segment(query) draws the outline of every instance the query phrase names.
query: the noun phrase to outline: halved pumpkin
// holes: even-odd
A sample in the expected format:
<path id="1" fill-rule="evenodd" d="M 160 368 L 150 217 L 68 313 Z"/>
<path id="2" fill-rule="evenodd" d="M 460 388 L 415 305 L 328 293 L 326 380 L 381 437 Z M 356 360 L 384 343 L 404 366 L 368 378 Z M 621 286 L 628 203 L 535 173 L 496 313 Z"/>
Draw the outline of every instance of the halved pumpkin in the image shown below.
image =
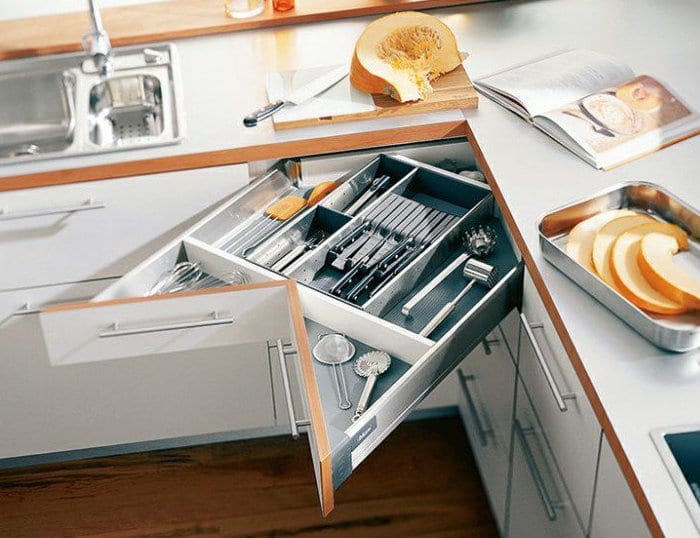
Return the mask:
<path id="1" fill-rule="evenodd" d="M 443 74 L 453 70 L 462 63 L 463 58 L 458 50 L 456 39 L 450 28 L 434 16 L 418 12 L 407 11 L 386 16 L 374 21 L 367 26 L 358 40 L 353 55 L 350 72 L 350 81 L 355 88 L 366 93 L 384 93 L 401 102 L 414 101 L 423 99 L 432 93 L 431 81 Z"/>
<path id="2" fill-rule="evenodd" d="M 610 268 L 616 285 L 621 294 L 631 302 L 642 309 L 659 314 L 680 314 L 689 310 L 686 306 L 669 298 L 655 289 L 644 276 L 638 262 L 641 242 L 645 235 L 652 233 L 666 234 L 678 241 L 688 241 L 684 231 L 675 225 L 659 222 L 654 222 L 640 225 L 620 235 L 614 243 L 610 260 Z"/>
<path id="3" fill-rule="evenodd" d="M 643 224 L 656 222 L 651 217 L 638 213 L 633 215 L 617 217 L 601 227 L 595 235 L 592 255 L 594 268 L 598 275 L 602 279 L 610 286 L 616 289 L 616 284 L 610 268 L 610 259 L 613 246 L 618 237 L 629 230 Z"/>
<path id="4" fill-rule="evenodd" d="M 670 299 L 690 309 L 700 309 L 700 282 L 679 267 L 673 260 L 673 256 L 680 251 L 689 249 L 687 236 L 672 236 L 660 233 L 649 233 L 642 238 L 638 258 L 638 263 L 642 274 L 652 287 Z"/>
<path id="5" fill-rule="evenodd" d="M 568 255 L 581 265 L 590 271 L 595 272 L 592 256 L 594 239 L 596 234 L 600 228 L 612 220 L 624 216 L 631 216 L 636 214 L 634 211 L 622 209 L 604 211 L 592 216 L 580 222 L 571 229 L 568 236 L 566 247 L 566 251 Z"/>

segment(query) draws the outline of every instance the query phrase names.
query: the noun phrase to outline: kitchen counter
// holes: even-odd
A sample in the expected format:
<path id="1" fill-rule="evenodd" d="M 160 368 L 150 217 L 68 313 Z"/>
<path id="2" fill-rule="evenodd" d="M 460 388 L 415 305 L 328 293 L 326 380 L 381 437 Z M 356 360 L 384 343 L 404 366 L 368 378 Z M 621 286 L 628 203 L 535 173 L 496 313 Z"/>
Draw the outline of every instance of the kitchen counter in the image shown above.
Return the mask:
<path id="1" fill-rule="evenodd" d="M 177 41 L 183 75 L 188 137 L 183 144 L 155 149 L 0 166 L 0 177 L 226 149 L 380 130 L 417 127 L 466 119 L 487 167 L 486 173 L 513 225 L 522 253 L 558 328 L 605 431 L 634 490 L 636 479 L 664 534 L 675 537 L 698 536 L 693 523 L 649 435 L 650 429 L 700 421 L 700 353 L 671 354 L 653 347 L 542 258 L 535 223 L 543 212 L 626 179 L 641 179 L 659 183 L 695 206 L 700 206 L 700 182 L 696 179 L 700 136 L 608 172 L 597 171 L 526 123 L 482 97 L 478 110 L 396 118 L 276 132 L 268 122 L 253 130 L 242 127 L 241 118 L 265 101 L 264 83 L 266 71 L 338 63 L 350 50 L 369 18 L 263 30 Z M 650 73 L 665 81 L 696 109 L 700 109 L 700 82 L 697 67 L 700 56 L 700 41 L 695 26 L 700 17 L 700 4 L 691 1 L 659 2 L 652 0 L 585 1 L 546 0 L 535 2 L 500 3 L 433 11 L 455 30 L 461 48 L 472 53 L 465 66 L 472 77 L 561 48 L 585 47 L 614 55 L 629 63 L 637 73 Z"/>

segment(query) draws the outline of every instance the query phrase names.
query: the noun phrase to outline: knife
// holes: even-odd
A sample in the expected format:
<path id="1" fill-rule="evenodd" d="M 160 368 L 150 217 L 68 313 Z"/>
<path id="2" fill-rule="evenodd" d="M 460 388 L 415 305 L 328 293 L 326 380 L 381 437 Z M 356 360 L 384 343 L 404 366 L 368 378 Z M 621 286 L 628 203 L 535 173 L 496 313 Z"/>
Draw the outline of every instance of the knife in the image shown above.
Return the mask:
<path id="1" fill-rule="evenodd" d="M 243 122 L 246 127 L 253 127 L 257 125 L 259 121 L 266 119 L 288 105 L 299 105 L 305 102 L 326 90 L 344 78 L 349 74 L 349 69 L 347 65 L 342 65 L 300 87 L 293 91 L 283 99 L 278 100 L 259 109 L 244 118 Z"/>

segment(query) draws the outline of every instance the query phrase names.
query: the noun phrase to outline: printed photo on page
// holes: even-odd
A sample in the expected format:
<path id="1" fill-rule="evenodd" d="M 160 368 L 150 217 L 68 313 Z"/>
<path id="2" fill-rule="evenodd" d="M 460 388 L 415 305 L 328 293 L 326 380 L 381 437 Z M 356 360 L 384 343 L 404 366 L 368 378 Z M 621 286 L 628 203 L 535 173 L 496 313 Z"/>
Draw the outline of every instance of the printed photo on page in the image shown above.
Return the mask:
<path id="1" fill-rule="evenodd" d="M 630 146 L 639 146 L 649 151 L 660 148 L 668 139 L 668 132 L 674 125 L 691 116 L 692 112 L 661 83 L 650 76 L 642 75 L 620 86 L 602 90 L 543 115 L 558 124 L 572 138 L 591 155 L 601 155 L 625 147 L 631 151 L 629 156 L 635 153 Z"/>

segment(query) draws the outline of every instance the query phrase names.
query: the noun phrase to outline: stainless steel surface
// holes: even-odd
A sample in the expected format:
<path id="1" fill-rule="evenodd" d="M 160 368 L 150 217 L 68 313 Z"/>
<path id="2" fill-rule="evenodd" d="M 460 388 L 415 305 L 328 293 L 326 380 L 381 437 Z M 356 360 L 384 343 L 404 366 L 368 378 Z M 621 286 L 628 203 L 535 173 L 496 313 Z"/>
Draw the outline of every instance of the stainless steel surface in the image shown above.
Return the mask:
<path id="1" fill-rule="evenodd" d="M 297 105 L 301 104 L 326 90 L 347 76 L 349 72 L 349 67 L 345 65 L 338 67 L 298 88 L 286 96 L 284 100 L 279 100 L 268 104 L 250 114 L 244 118 L 243 122 L 246 127 L 254 127 L 261 121 L 270 117 L 286 106 L 291 105 Z"/>
<path id="2" fill-rule="evenodd" d="M 220 325 L 232 324 L 234 321 L 234 317 L 219 317 L 218 312 L 212 312 L 209 319 L 198 321 L 174 323 L 170 324 L 122 329 L 120 323 L 115 322 L 110 329 L 103 331 L 98 334 L 99 338 L 119 337 L 142 334 L 169 331 L 208 327 Z"/>
<path id="3" fill-rule="evenodd" d="M 459 267 L 463 265 L 470 256 L 468 253 L 464 253 L 459 256 L 450 264 L 446 267 L 420 290 L 417 294 L 404 304 L 401 311 L 403 315 L 409 317 L 411 314 L 411 310 L 421 301 L 434 289 Z"/>
<path id="4" fill-rule="evenodd" d="M 388 185 L 391 179 L 390 175 L 385 175 L 374 178 L 367 187 L 348 208 L 345 209 L 345 213 L 350 216 L 354 216 L 358 212 L 368 203 L 373 196 L 377 194 Z"/>
<path id="5" fill-rule="evenodd" d="M 484 427 L 483 422 L 474 401 L 473 397 L 467 383 L 476 380 L 473 374 L 464 374 L 460 367 L 457 371 L 462 389 L 466 399 L 469 411 L 475 424 L 480 443 L 484 447 L 488 445 L 488 436 L 493 434 L 493 429 L 491 428 Z"/>
<path id="6" fill-rule="evenodd" d="M 376 383 L 378 376 L 386 372 L 391 364 L 391 358 L 389 354 L 383 351 L 370 351 L 361 356 L 355 361 L 353 370 L 357 375 L 368 378 L 359 399 L 352 421 L 356 422 L 368 408 L 372 392 Z"/>
<path id="7" fill-rule="evenodd" d="M 0 221 L 4 221 L 17 219 L 42 217 L 49 215 L 68 213 L 73 213 L 97 209 L 105 208 L 106 204 L 102 202 L 98 202 L 88 199 L 85 203 L 81 204 L 66 206 L 61 206 L 50 208 L 46 208 L 27 210 L 8 213 L 4 208 L 0 208 Z"/>
<path id="8" fill-rule="evenodd" d="M 533 427 L 524 428 L 516 418 L 514 424 L 514 429 L 521 445 L 527 464 L 546 513 L 548 518 L 553 521 L 557 518 L 556 510 L 564 508 L 564 504 L 559 501 L 551 499 L 544 480 L 537 464 L 536 460 L 528 443 L 527 436 L 533 436 L 537 434 Z"/>
<path id="9" fill-rule="evenodd" d="M 320 336 L 318 344 L 313 348 L 313 354 L 315 359 L 324 364 L 332 366 L 337 399 L 339 408 L 343 410 L 349 409 L 352 405 L 342 364 L 352 359 L 356 351 L 355 345 L 342 334 L 327 334 Z"/>
<path id="10" fill-rule="evenodd" d="M 284 348 L 284 342 L 280 339 L 276 339 L 276 346 L 280 368 L 282 376 L 284 393 L 286 402 L 292 438 L 296 440 L 299 438 L 299 430 L 293 403 L 289 374 L 286 362 L 286 352 Z"/>
<path id="11" fill-rule="evenodd" d="M 521 312 L 520 316 L 521 324 L 532 347 L 540 367 L 547 383 L 558 407 L 561 412 L 568 412 L 567 400 L 576 400 L 576 395 L 572 393 L 562 393 L 555 380 L 548 363 L 532 329 L 544 327 L 541 323 L 531 323 L 527 318 L 525 314 Z"/>
<path id="12" fill-rule="evenodd" d="M 0 158 L 35 154 L 50 151 L 59 151 L 68 147 L 73 141 L 76 123 L 75 101 L 76 75 L 66 70 L 55 70 L 30 73 L 14 73 L 3 75 L 0 71 Z"/>
<path id="13" fill-rule="evenodd" d="M 105 77 L 111 76 L 113 69 L 112 51 L 109 37 L 103 25 L 100 11 L 96 0 L 88 0 L 92 31 L 83 36 L 82 41 L 83 47 L 85 51 L 91 58 L 100 76 Z"/>
<path id="14" fill-rule="evenodd" d="M 661 187 L 652 183 L 634 181 L 619 184 L 581 200 L 556 209 L 545 214 L 538 222 L 539 239 L 540 247 L 545 258 L 649 341 L 664 349 L 681 352 L 700 347 L 700 326 L 697 322 L 697 316 L 692 314 L 669 316 L 658 316 L 641 310 L 607 285 L 595 275 L 585 269 L 566 254 L 565 246 L 569 231 L 579 222 L 600 212 L 611 209 L 627 208 L 647 213 L 682 227 L 696 240 L 700 237 L 700 212 Z"/>
<path id="15" fill-rule="evenodd" d="M 498 271 L 495 267 L 480 261 L 472 258 L 466 261 L 463 271 L 464 276 L 470 279 L 468 283 L 455 297 L 455 298 L 443 306 L 441 310 L 430 320 L 420 332 L 421 336 L 427 337 L 455 310 L 458 303 L 466 296 L 477 282 L 490 288 L 496 284 Z"/>
<path id="16" fill-rule="evenodd" d="M 0 62 L 0 159 L 12 162 L 107 152 L 172 144 L 182 140 L 184 133 L 184 115 L 182 107 L 182 91 L 178 64 L 174 45 L 155 45 L 148 47 L 132 47 L 116 49 L 111 53 L 112 61 L 97 67 L 81 53 L 25 58 Z M 103 71 L 110 63 L 112 67 L 110 74 Z"/>

